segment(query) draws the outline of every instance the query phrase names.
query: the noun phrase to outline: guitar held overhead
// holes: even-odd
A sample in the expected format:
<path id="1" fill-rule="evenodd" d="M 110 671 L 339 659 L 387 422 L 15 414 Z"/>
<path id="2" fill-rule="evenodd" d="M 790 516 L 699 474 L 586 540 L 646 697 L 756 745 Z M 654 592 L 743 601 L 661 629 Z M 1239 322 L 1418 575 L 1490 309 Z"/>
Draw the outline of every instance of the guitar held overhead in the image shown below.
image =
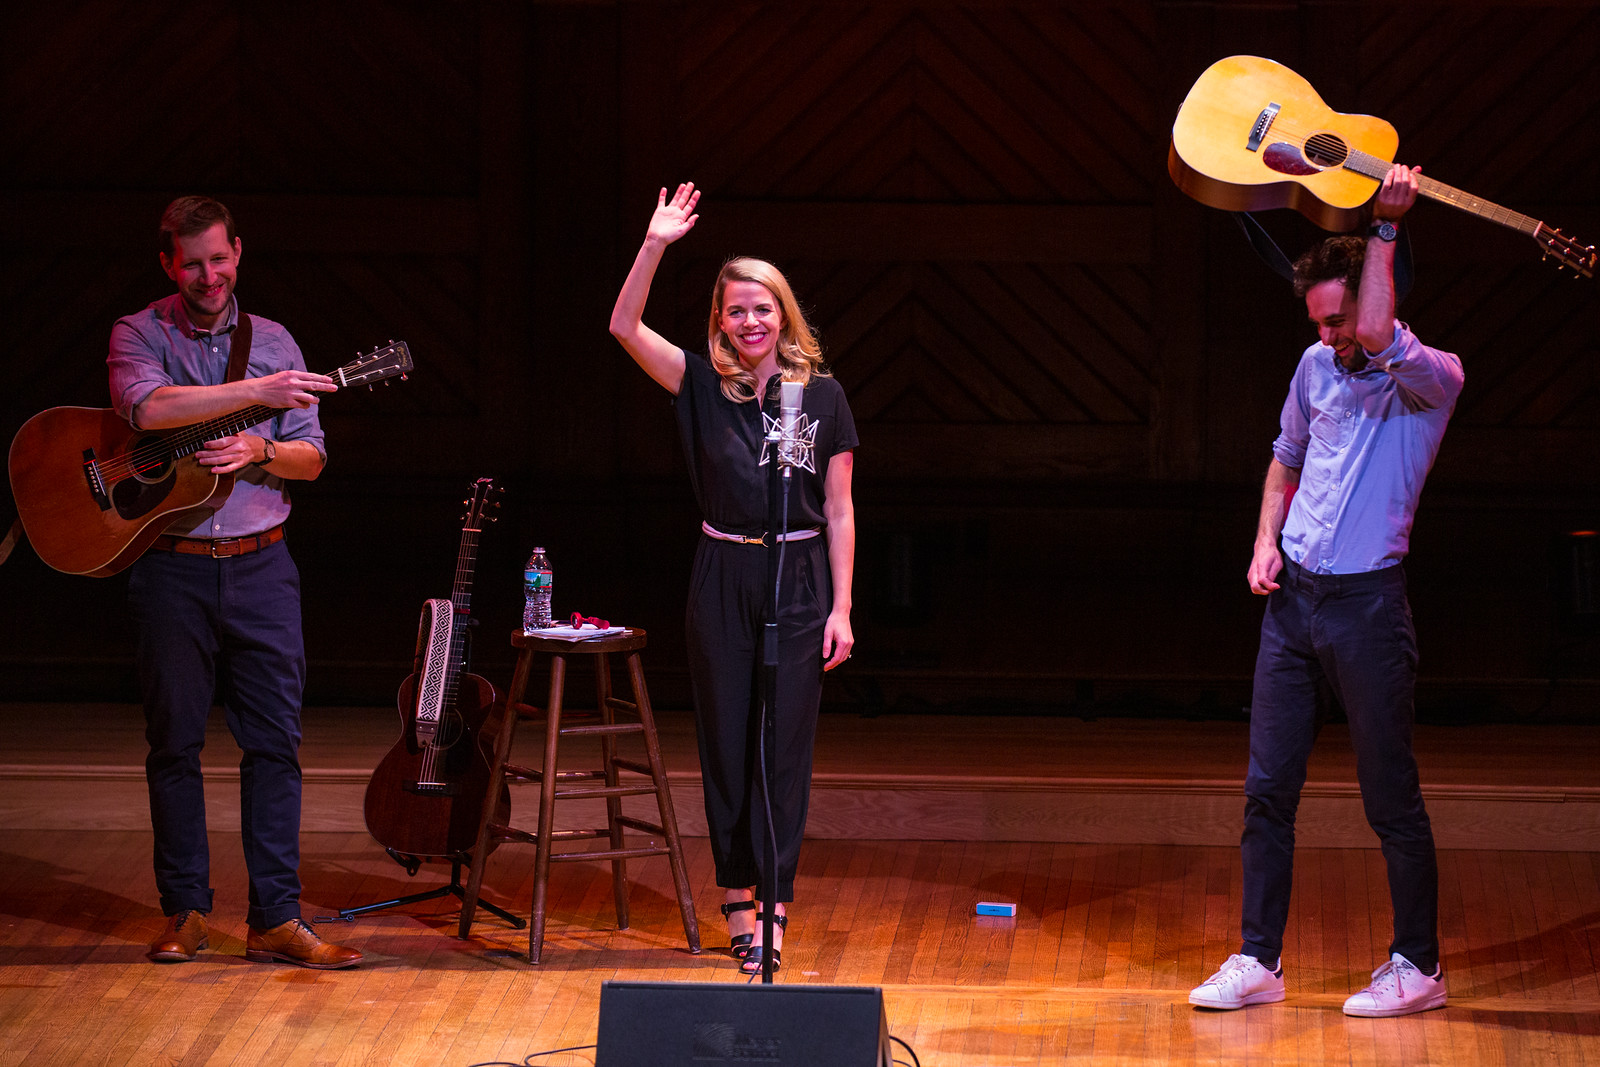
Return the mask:
<path id="1" fill-rule="evenodd" d="M 1399 136 L 1391 124 L 1373 116 L 1340 113 L 1329 109 L 1306 79 L 1274 61 L 1252 56 L 1233 56 L 1213 64 L 1196 81 L 1174 121 L 1168 171 L 1182 192 L 1209 206 L 1240 213 L 1290 206 L 1324 229 L 1343 232 L 1354 228 L 1364 220 L 1364 208 L 1392 167 Z M 1600 254 L 1544 223 L 1427 177 L 1420 177 L 1419 193 L 1532 237 L 1544 255 L 1586 277 L 1593 277 Z"/>
<path id="2" fill-rule="evenodd" d="M 489 477 L 476 480 L 466 505 L 451 600 L 426 600 L 419 626 L 416 671 L 402 682 L 398 696 L 401 736 L 374 771 L 363 802 L 366 824 L 373 837 L 393 854 L 422 859 L 464 859 L 475 847 L 490 784 L 491 764 L 483 745 L 491 743 L 501 720 L 496 713 L 494 688 L 486 679 L 464 671 L 477 547 L 483 527 L 494 520 L 501 492 Z M 493 819 L 501 824 L 509 819 L 510 795 L 503 779 L 499 784 Z"/>
<path id="3" fill-rule="evenodd" d="M 9 455 L 10 479 L 21 523 L 31 544 L 45 563 L 65 573 L 104 577 L 122 571 L 147 550 L 164 529 L 190 512 L 218 507 L 233 489 L 233 474 L 215 474 L 193 458 L 206 441 L 239 433 L 272 417 L 276 409 L 258 405 L 194 425 L 164 430 L 136 431 L 110 408 L 57 407 L 34 416 L 16 433 Z M 327 374 L 343 389 L 405 376 L 414 366 L 405 342 L 391 342 Z"/>

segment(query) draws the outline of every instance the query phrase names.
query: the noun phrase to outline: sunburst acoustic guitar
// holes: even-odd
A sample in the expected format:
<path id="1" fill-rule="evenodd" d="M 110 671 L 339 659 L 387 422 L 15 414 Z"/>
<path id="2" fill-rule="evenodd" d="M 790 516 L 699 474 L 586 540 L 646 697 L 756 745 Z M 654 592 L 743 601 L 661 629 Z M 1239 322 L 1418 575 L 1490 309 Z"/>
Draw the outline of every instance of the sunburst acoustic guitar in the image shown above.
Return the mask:
<path id="1" fill-rule="evenodd" d="M 109 409 L 58 406 L 33 417 L 16 433 L 9 455 L 9 474 L 19 516 L 29 541 L 45 564 L 67 573 L 101 577 L 117 574 L 144 553 L 164 529 L 188 514 L 219 505 L 231 492 L 234 476 L 214 474 L 193 458 L 206 441 L 239 433 L 274 416 L 274 409 L 258 405 L 187 427 L 139 432 Z M 342 389 L 405 376 L 414 366 L 405 342 L 391 342 L 328 373 Z"/>
<path id="2" fill-rule="evenodd" d="M 1253 211 L 1290 206 L 1324 229 L 1343 232 L 1355 228 L 1364 218 L 1363 210 L 1392 166 L 1399 139 L 1395 127 L 1380 118 L 1331 111 L 1305 79 L 1277 62 L 1253 56 L 1233 56 L 1213 64 L 1197 80 L 1175 118 L 1169 157 L 1169 173 L 1182 191 L 1204 204 L 1230 211 Z M 1544 255 L 1586 277 L 1594 277 L 1598 253 L 1540 221 L 1427 177 L 1420 177 L 1419 193 L 1532 237 Z"/>

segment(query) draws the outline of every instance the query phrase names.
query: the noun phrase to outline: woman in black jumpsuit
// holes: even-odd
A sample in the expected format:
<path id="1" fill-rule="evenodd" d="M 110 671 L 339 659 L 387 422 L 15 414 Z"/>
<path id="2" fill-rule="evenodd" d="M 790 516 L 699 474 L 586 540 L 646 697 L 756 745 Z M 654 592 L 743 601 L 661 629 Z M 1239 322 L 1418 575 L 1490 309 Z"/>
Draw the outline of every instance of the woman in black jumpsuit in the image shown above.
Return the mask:
<path id="1" fill-rule="evenodd" d="M 779 658 L 772 805 L 778 857 L 775 939 L 781 934 L 786 902 L 790 902 L 806 813 L 823 672 L 847 660 L 854 644 L 850 618 L 855 534 L 851 486 L 856 430 L 842 390 L 822 367 L 819 347 L 782 273 L 762 260 L 736 259 L 725 264 L 714 288 L 706 353 L 687 353 L 643 324 L 642 316 L 652 279 L 666 247 L 693 229 L 699 193 L 686 182 L 670 198 L 662 188 L 647 234 L 611 316 L 611 332 L 646 372 L 675 396 L 677 422 L 704 522 L 693 569 L 686 619 L 705 801 L 719 886 L 724 887 L 733 952 L 750 974 L 761 968 L 759 905 L 753 900 L 766 838 L 757 759 L 761 704 L 761 637 L 767 593 L 767 477 L 763 416 L 778 417 L 778 382 L 803 382 L 802 431 L 815 430 L 814 471 L 794 468 L 789 493 L 789 521 L 779 585 Z"/>

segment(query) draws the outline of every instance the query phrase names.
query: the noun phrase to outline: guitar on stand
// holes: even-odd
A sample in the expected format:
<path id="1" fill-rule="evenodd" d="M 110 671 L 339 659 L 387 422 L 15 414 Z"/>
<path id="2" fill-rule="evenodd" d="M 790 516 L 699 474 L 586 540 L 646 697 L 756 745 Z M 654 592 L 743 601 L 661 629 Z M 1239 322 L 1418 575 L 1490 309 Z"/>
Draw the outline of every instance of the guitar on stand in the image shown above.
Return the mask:
<path id="1" fill-rule="evenodd" d="M 451 599 L 426 600 L 420 620 L 416 652 L 416 671 L 401 683 L 397 701 L 401 717 L 401 736 L 374 771 L 365 795 L 364 812 L 369 833 L 413 876 L 425 860 L 448 860 L 452 865 L 451 881 L 447 886 L 395 899 L 340 911 L 335 918 L 347 921 L 364 912 L 465 893 L 459 876 L 478 840 L 492 764 L 484 743 L 492 744 L 505 709 L 496 705 L 495 692 L 488 680 L 466 671 L 472 588 L 478 543 L 483 527 L 494 520 L 501 491 L 489 477 L 476 480 L 467 499 Z M 511 795 L 502 781 L 491 821 L 508 822 Z M 521 930 L 526 922 L 481 899 L 480 905 Z"/>
<path id="2" fill-rule="evenodd" d="M 1364 208 L 1392 167 L 1399 137 L 1393 126 L 1379 117 L 1332 112 L 1305 79 L 1274 61 L 1252 56 L 1233 56 L 1211 65 L 1195 83 L 1174 120 L 1168 172 L 1181 190 L 1205 205 L 1239 213 L 1290 206 L 1324 230 L 1350 231 L 1364 219 Z M 1545 256 L 1585 277 L 1593 277 L 1600 254 L 1542 222 L 1433 179 L 1419 176 L 1419 193 L 1531 237 Z"/>

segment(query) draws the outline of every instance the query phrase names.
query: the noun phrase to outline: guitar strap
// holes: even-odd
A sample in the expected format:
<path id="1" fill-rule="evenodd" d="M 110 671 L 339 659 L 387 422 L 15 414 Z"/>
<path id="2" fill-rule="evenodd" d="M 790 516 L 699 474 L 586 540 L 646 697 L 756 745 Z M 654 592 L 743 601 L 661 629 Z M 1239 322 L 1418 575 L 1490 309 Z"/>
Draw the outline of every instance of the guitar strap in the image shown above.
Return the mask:
<path id="1" fill-rule="evenodd" d="M 230 343 L 230 354 L 228 366 L 224 381 L 231 382 L 243 379 L 246 371 L 252 336 L 251 318 L 240 310 Z"/>
<path id="2" fill-rule="evenodd" d="M 1293 280 L 1292 263 L 1273 240 L 1253 214 L 1233 211 L 1232 216 L 1258 257 L 1275 273 L 1292 284 Z M 1411 289 L 1414 278 L 1413 259 L 1408 227 L 1401 227 L 1396 252 L 1394 275 L 1397 308 Z"/>
<path id="3" fill-rule="evenodd" d="M 416 662 L 420 677 L 415 714 L 415 730 L 420 743 L 429 744 L 437 734 L 446 697 L 445 686 L 448 678 L 454 626 L 454 612 L 451 600 L 431 599 L 426 601 L 419 621 L 416 652 Z"/>

